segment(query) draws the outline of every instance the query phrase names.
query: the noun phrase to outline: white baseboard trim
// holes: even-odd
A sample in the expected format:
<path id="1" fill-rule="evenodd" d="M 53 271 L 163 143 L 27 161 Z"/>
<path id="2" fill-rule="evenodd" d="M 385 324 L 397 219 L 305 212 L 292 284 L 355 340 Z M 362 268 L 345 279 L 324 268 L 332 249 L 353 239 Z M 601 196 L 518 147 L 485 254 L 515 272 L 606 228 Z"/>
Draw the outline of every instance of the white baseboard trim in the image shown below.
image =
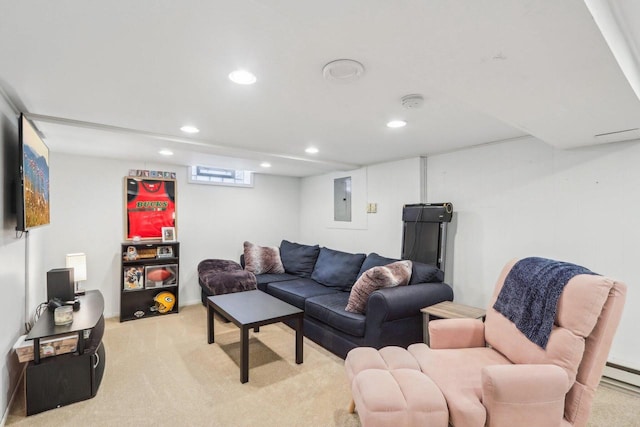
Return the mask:
<path id="1" fill-rule="evenodd" d="M 24 374 L 28 363 L 24 363 L 22 369 L 19 379 L 16 384 L 12 392 L 11 397 L 6 408 L 1 420 L 0 421 L 0 427 L 4 427 L 8 418 L 9 414 L 21 385 L 23 382 Z"/>
<path id="2" fill-rule="evenodd" d="M 602 382 L 640 394 L 640 374 L 637 370 L 629 369 L 613 364 L 609 363 L 604 367 Z"/>
<path id="3" fill-rule="evenodd" d="M 197 304 L 202 304 L 202 301 L 199 299 L 193 299 L 195 300 L 181 301 L 180 303 L 180 307 L 184 307 Z"/>

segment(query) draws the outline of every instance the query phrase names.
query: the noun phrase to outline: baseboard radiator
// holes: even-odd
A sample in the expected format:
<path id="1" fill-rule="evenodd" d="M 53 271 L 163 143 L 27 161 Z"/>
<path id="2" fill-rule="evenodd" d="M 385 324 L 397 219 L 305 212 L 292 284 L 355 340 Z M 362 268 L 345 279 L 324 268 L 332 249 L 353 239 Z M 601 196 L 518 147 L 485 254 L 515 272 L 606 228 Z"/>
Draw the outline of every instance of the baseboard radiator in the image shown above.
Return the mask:
<path id="1" fill-rule="evenodd" d="M 612 363 L 607 362 L 603 374 L 602 382 L 611 385 L 640 394 L 640 371 L 635 369 Z"/>

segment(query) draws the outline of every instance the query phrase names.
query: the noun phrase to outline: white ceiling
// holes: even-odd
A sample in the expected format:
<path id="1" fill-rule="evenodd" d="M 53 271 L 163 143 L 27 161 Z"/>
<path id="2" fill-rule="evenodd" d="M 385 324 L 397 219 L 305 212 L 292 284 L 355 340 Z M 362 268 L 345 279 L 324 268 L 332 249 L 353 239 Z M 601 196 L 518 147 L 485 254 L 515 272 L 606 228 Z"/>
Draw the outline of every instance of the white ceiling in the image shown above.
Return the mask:
<path id="1" fill-rule="evenodd" d="M 640 102 L 631 86 L 638 87 L 638 30 L 629 24 L 640 22 L 638 0 L 324 0 L 247 0 L 225 1 L 188 0 L 30 1 L 0 0 L 0 87 L 16 108 L 31 115 L 52 151 L 132 159 L 152 163 L 168 161 L 156 152 L 169 147 L 176 153 L 168 162 L 242 168 L 283 175 L 305 176 L 531 135 L 561 149 L 632 138 L 634 132 L 601 138 L 595 135 L 640 128 Z M 323 79 L 323 65 L 340 57 L 360 61 L 367 69 L 361 79 L 347 84 Z M 248 68 L 258 76 L 256 85 L 236 86 L 226 76 L 237 68 Z M 416 92 L 426 97 L 423 108 L 409 110 L 402 107 L 400 97 Z M 386 129 L 386 121 L 403 117 L 409 124 L 403 129 Z M 196 125 L 202 131 L 194 138 L 178 130 L 184 124 Z M 310 144 L 320 149 L 317 155 L 304 154 Z M 263 160 L 274 166 L 266 172 L 258 166 Z"/>

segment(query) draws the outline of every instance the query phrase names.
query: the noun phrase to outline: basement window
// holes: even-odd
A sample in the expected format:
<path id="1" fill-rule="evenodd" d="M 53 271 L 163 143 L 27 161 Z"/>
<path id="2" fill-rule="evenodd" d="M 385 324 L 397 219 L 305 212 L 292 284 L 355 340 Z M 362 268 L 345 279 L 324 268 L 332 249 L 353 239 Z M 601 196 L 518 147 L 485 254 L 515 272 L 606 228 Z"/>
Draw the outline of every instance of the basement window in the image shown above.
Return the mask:
<path id="1" fill-rule="evenodd" d="M 230 186 L 253 187 L 253 171 L 242 170 L 226 169 L 216 167 L 196 165 L 196 166 L 188 166 L 188 183 Z"/>

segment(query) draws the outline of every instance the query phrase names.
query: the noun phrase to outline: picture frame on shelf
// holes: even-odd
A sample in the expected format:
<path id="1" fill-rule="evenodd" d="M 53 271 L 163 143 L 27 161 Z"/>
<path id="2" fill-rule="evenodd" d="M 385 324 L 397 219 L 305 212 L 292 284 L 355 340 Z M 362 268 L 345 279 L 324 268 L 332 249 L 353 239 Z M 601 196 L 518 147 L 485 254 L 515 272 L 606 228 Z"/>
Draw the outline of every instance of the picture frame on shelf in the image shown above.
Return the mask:
<path id="1" fill-rule="evenodd" d="M 172 246 L 158 246 L 157 249 L 157 258 L 169 258 L 173 257 L 173 250 Z"/>
<path id="2" fill-rule="evenodd" d="M 175 227 L 162 227 L 162 242 L 175 242 L 176 240 L 175 231 Z"/>
<path id="3" fill-rule="evenodd" d="M 160 288 L 177 285 L 177 264 L 165 264 L 161 265 L 145 266 L 144 271 L 145 289 Z"/>
<path id="4" fill-rule="evenodd" d="M 124 276 L 124 291 L 132 291 L 142 289 L 144 289 L 145 274 L 144 267 L 140 266 L 132 266 L 128 267 L 125 267 L 123 272 Z"/>

